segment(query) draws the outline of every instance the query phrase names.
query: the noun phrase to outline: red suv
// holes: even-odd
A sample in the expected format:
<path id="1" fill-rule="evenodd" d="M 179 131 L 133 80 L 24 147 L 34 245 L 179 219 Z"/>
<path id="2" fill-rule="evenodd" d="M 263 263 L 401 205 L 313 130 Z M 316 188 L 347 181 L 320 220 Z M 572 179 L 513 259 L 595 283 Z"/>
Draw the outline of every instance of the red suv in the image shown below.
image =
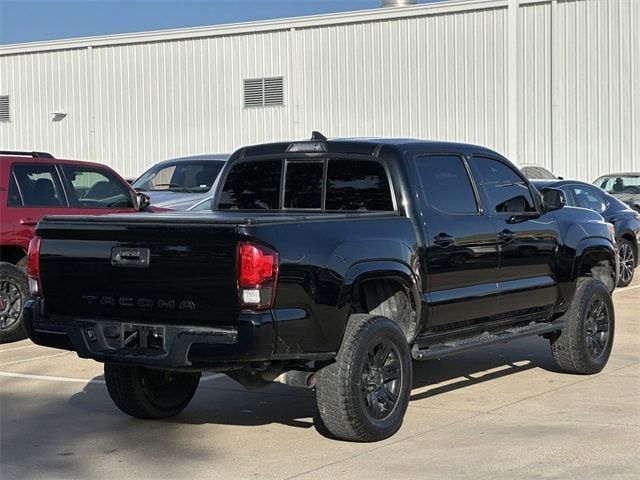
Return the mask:
<path id="1" fill-rule="evenodd" d="M 149 202 L 134 191 L 131 186 L 113 170 L 103 165 L 86 162 L 55 159 L 49 154 L 37 152 L 0 152 L 0 344 L 26 337 L 22 323 L 22 308 L 29 292 L 26 274 L 26 253 L 36 225 L 45 215 L 64 214 L 97 214 L 135 212 L 146 208 Z"/>

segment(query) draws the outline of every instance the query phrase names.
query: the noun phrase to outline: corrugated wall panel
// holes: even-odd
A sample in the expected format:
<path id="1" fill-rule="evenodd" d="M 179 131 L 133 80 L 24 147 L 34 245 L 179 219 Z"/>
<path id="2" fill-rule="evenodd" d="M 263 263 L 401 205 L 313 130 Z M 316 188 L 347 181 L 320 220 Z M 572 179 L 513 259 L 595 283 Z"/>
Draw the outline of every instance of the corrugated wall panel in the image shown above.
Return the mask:
<path id="1" fill-rule="evenodd" d="M 198 153 L 231 151 L 244 144 L 291 138 L 306 138 L 314 128 L 332 136 L 408 136 L 480 143 L 511 155 L 514 161 L 542 164 L 565 176 L 589 180 L 611 170 L 640 170 L 640 162 L 633 156 L 640 144 L 640 0 L 488 0 L 413 7 L 390 15 L 385 9 L 351 20 L 354 14 L 301 22 L 284 20 L 255 32 L 199 34 L 166 34 L 166 40 L 141 41 L 132 37 L 131 43 L 77 41 L 42 52 L 0 51 L 0 95 L 11 95 L 12 123 L 0 123 L 0 149 L 46 149 L 61 157 L 82 158 L 108 163 L 127 176 L 135 176 L 160 159 Z M 243 108 L 243 78 L 284 76 L 284 107 Z M 54 123 L 49 112 L 67 111 L 69 117 Z M 515 6 L 518 15 L 508 13 Z"/>
<path id="2" fill-rule="evenodd" d="M 551 85 L 551 3 L 540 3 L 520 6 L 518 18 L 518 91 L 517 117 L 518 121 L 517 136 L 518 154 L 514 159 L 520 163 L 534 163 L 553 169 L 552 158 Z"/>
<path id="3" fill-rule="evenodd" d="M 553 21 L 554 59 L 553 83 L 556 90 L 554 104 L 554 167 L 559 173 L 571 178 L 591 180 L 606 172 L 631 170 L 640 170 L 637 147 L 640 137 L 640 83 L 640 2 L 633 0 L 581 0 L 577 1 L 558 1 Z"/>
<path id="4" fill-rule="evenodd" d="M 285 85 L 289 81 L 288 60 L 289 39 L 287 33 L 273 32 L 260 35 L 222 37 L 92 49 L 96 94 L 96 159 L 114 166 L 126 175 L 135 175 L 160 159 L 202 153 L 231 152 L 240 145 L 291 137 L 287 94 L 284 107 L 243 109 L 243 78 L 285 76 Z"/>
<path id="5" fill-rule="evenodd" d="M 2 149 L 31 150 L 36 149 L 76 158 L 91 158 L 90 142 L 86 128 L 89 116 L 88 108 L 89 101 L 87 71 L 87 50 L 64 50 L 46 53 L 34 53 L 0 57 L 0 94 L 10 94 L 11 123 L 0 123 L 0 145 Z M 53 112 L 68 113 L 67 117 L 59 121 L 53 121 Z"/>
<path id="6" fill-rule="evenodd" d="M 294 55 L 305 67 L 296 79 L 294 106 L 298 114 L 296 134 L 305 137 L 313 128 L 334 136 L 407 136 L 476 142 L 502 150 L 506 145 L 506 57 L 505 42 L 506 34 L 505 9 L 488 10 L 371 23 L 300 30 L 295 32 Z"/>

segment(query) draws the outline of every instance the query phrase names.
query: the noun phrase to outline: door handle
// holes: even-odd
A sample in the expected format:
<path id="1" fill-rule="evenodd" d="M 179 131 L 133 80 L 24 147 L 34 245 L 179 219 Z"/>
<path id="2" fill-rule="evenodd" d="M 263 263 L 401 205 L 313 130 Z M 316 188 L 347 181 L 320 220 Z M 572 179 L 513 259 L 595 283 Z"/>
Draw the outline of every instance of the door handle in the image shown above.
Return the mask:
<path id="1" fill-rule="evenodd" d="M 455 243 L 455 239 L 451 236 L 443 232 L 433 238 L 433 243 L 441 247 L 446 248 L 454 244 Z"/>
<path id="2" fill-rule="evenodd" d="M 508 243 L 512 241 L 516 238 L 516 234 L 512 231 L 507 229 L 505 229 L 499 233 L 499 238 L 502 242 Z"/>
<path id="3" fill-rule="evenodd" d="M 23 218 L 19 220 L 21 225 L 32 226 L 36 225 L 38 222 L 38 220 L 36 219 L 27 218 Z"/>

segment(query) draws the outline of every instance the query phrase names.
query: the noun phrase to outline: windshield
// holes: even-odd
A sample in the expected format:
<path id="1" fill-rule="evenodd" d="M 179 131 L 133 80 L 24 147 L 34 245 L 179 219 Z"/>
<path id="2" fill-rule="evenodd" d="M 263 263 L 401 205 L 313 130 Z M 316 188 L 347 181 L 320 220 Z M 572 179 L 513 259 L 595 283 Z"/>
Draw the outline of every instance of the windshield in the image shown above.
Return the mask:
<path id="1" fill-rule="evenodd" d="M 595 181 L 594 184 L 611 194 L 640 194 L 640 175 L 615 175 L 609 176 L 602 177 Z"/>
<path id="2" fill-rule="evenodd" d="M 133 183 L 132 187 L 139 191 L 160 191 L 191 192 L 195 193 L 209 191 L 225 162 L 215 161 L 200 161 L 188 162 L 182 161 L 171 164 L 164 164 L 153 167 L 145 173 Z"/>
<path id="3" fill-rule="evenodd" d="M 199 211 L 212 210 L 212 197 L 209 197 L 204 200 L 202 200 L 188 209 L 190 211 Z"/>

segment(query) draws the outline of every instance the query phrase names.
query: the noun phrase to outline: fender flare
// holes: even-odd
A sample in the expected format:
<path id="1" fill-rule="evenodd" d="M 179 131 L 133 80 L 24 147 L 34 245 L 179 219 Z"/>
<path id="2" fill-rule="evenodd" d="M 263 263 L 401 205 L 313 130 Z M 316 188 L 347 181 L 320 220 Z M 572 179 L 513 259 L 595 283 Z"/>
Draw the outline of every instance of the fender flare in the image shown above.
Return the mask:
<path id="1" fill-rule="evenodd" d="M 351 265 L 345 275 L 338 299 L 338 308 L 346 312 L 345 320 L 345 326 L 348 319 L 349 309 L 342 307 L 347 307 L 352 301 L 354 293 L 363 282 L 371 280 L 393 280 L 398 282 L 403 286 L 405 291 L 414 305 L 416 313 L 416 322 L 420 322 L 422 306 L 421 280 L 407 264 L 403 262 L 395 260 L 367 260 Z"/>

